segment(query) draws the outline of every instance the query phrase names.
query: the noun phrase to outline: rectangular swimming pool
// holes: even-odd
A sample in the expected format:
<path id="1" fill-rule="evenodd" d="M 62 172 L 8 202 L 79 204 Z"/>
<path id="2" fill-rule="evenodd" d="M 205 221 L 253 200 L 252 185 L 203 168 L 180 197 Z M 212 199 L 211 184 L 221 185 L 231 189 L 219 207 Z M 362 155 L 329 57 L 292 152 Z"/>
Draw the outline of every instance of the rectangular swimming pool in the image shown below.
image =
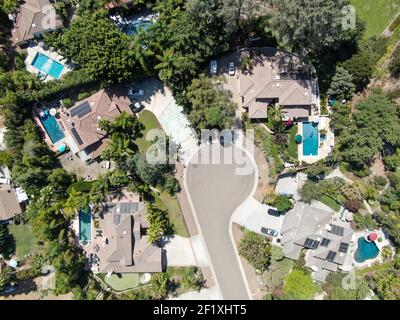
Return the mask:
<path id="1" fill-rule="evenodd" d="M 32 66 L 33 66 L 37 69 L 43 73 L 47 74 L 56 79 L 59 79 L 64 68 L 64 66 L 60 63 L 39 52 L 38 52 L 32 62 Z"/>
<path id="2" fill-rule="evenodd" d="M 65 136 L 59 125 L 57 121 L 54 117 L 47 113 L 44 117 L 40 117 L 40 121 L 41 121 L 52 143 L 55 143 L 60 140 L 64 138 Z"/>
<path id="3" fill-rule="evenodd" d="M 319 137 L 318 130 L 318 125 L 317 123 L 309 122 L 303 122 L 303 155 L 306 156 L 317 156 L 318 154 L 318 148 L 319 140 L 318 142 Z"/>
<path id="4" fill-rule="evenodd" d="M 91 214 L 91 210 L 88 206 L 88 208 L 79 210 L 79 237 L 80 241 L 86 242 L 91 241 L 91 232 L 92 234 L 91 225 L 91 221 L 92 219 Z"/>

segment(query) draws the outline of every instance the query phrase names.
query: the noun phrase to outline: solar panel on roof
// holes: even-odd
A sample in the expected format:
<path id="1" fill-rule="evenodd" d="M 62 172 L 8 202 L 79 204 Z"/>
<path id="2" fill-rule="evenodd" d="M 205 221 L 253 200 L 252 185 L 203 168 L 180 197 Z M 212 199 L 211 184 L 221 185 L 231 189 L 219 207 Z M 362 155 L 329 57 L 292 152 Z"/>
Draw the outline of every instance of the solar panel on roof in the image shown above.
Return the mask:
<path id="1" fill-rule="evenodd" d="M 327 260 L 331 262 L 333 261 L 336 255 L 336 252 L 332 251 L 329 251 L 327 255 L 326 260 Z"/>
<path id="2" fill-rule="evenodd" d="M 71 132 L 78 143 L 80 145 L 84 144 L 83 143 L 82 139 L 81 138 L 76 129 L 77 128 L 73 128 L 72 127 Z"/>
<path id="3" fill-rule="evenodd" d="M 92 111 L 90 104 L 87 101 L 77 106 L 72 109 L 71 109 L 70 113 L 71 117 L 78 116 L 78 118 L 81 118 L 86 115 Z"/>
<path id="4" fill-rule="evenodd" d="M 331 241 L 330 239 L 324 238 L 323 237 L 321 244 L 321 246 L 328 247 L 328 246 Z"/>
<path id="5" fill-rule="evenodd" d="M 341 252 L 345 252 L 345 253 L 347 252 L 349 247 L 349 243 L 347 243 L 341 242 L 338 250 Z"/>
<path id="6" fill-rule="evenodd" d="M 312 249 L 314 249 L 318 248 L 318 247 L 320 243 L 319 241 L 314 240 L 310 238 L 306 238 L 304 244 L 305 247 Z"/>
<path id="7" fill-rule="evenodd" d="M 343 236 L 344 232 L 344 228 L 336 225 L 330 225 L 332 226 L 331 233 L 335 234 L 336 235 Z"/>

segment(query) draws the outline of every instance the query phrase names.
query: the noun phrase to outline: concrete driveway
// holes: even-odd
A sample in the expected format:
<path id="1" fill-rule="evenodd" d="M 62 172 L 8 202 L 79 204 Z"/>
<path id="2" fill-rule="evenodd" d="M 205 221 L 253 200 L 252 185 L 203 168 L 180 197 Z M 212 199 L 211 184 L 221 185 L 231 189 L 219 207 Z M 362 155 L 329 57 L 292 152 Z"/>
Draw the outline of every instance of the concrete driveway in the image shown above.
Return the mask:
<path id="1" fill-rule="evenodd" d="M 251 197 L 246 200 L 241 206 L 237 208 L 233 215 L 232 220 L 236 223 L 243 226 L 248 229 L 261 235 L 261 227 L 264 227 L 276 230 L 280 233 L 284 218 L 284 215 L 274 214 L 270 214 L 269 210 L 275 211 L 273 210 L 275 209 L 267 205 L 261 203 L 255 199 Z M 271 239 L 273 244 L 279 245 L 276 240 L 279 238 L 275 237 Z"/>
<path id="2" fill-rule="evenodd" d="M 236 251 L 230 234 L 231 217 L 236 208 L 249 197 L 254 190 L 255 184 L 255 171 L 251 159 L 243 155 L 242 151 L 235 147 L 227 147 L 223 148 L 218 144 L 213 144 L 202 148 L 199 152 L 203 161 L 198 164 L 190 163 L 187 169 L 185 179 L 187 188 L 201 233 L 205 243 L 215 277 L 223 298 L 228 300 L 237 299 L 250 299 Z M 203 164 L 208 156 L 223 152 L 244 156 L 245 165 L 253 169 L 245 175 L 238 175 L 237 164 L 222 160 L 220 164 L 211 164 L 217 162 L 215 158 L 207 164 Z"/>
<path id="3" fill-rule="evenodd" d="M 181 152 L 180 157 L 183 163 L 187 165 L 192 156 L 197 152 L 199 148 L 197 144 L 198 140 L 196 133 L 192 129 L 188 120 L 183 112 L 183 108 L 177 105 L 170 89 L 157 80 L 145 80 L 139 82 L 135 87 L 145 90 L 145 96 L 140 101 L 145 107 L 145 109 L 151 111 L 156 116 L 167 136 L 171 137 L 176 144 L 181 146 Z"/>

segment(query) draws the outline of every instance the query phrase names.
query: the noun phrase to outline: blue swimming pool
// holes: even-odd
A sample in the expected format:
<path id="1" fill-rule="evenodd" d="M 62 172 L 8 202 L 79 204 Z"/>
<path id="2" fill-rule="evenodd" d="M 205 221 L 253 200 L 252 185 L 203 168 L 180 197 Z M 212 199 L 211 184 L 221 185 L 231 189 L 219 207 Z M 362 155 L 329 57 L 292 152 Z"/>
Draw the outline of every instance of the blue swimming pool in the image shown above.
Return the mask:
<path id="1" fill-rule="evenodd" d="M 373 259 L 377 257 L 379 253 L 379 249 L 373 241 L 369 242 L 363 237 L 358 238 L 358 247 L 355 253 L 355 261 L 359 263 L 361 263 L 369 259 Z"/>
<path id="2" fill-rule="evenodd" d="M 43 117 L 39 117 L 46 131 L 52 142 L 53 143 L 55 143 L 60 140 L 64 138 L 65 136 L 58 123 L 54 116 L 49 115 L 51 114 L 47 114 Z"/>
<path id="3" fill-rule="evenodd" d="M 56 79 L 59 79 L 62 72 L 64 68 L 64 66 L 58 62 L 39 52 L 38 52 L 32 62 L 32 65 L 43 73 L 47 74 Z"/>
<path id="4" fill-rule="evenodd" d="M 318 154 L 318 143 L 319 145 L 318 136 L 319 136 L 318 131 L 318 125 L 317 123 L 309 122 L 303 122 L 303 155 L 306 156 L 317 156 Z"/>
<path id="5" fill-rule="evenodd" d="M 140 29 L 144 29 L 142 30 L 147 31 L 149 27 L 153 25 L 153 24 L 151 21 L 147 20 L 141 20 L 143 21 L 136 20 L 132 20 L 129 24 L 125 25 L 121 28 L 123 32 L 129 35 L 133 35 L 137 33 Z"/>
<path id="6" fill-rule="evenodd" d="M 86 242 L 91 241 L 92 237 L 91 236 L 92 231 L 91 228 L 91 222 L 92 218 L 91 215 L 91 211 L 89 207 L 85 208 L 87 209 L 83 209 L 79 210 L 79 239 L 82 241 Z"/>

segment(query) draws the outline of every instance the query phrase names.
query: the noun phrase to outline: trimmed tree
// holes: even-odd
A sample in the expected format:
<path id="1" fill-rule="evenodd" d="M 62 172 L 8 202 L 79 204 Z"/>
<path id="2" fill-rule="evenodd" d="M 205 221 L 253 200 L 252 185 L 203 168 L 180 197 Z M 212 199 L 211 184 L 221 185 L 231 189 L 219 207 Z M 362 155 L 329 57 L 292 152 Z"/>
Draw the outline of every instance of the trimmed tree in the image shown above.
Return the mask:
<path id="1" fill-rule="evenodd" d="M 336 72 L 332 79 L 331 85 L 327 92 L 328 95 L 333 95 L 338 101 L 346 100 L 350 99 L 355 90 L 355 86 L 353 82 L 353 78 L 351 74 L 343 67 L 340 66 L 336 68 Z"/>

